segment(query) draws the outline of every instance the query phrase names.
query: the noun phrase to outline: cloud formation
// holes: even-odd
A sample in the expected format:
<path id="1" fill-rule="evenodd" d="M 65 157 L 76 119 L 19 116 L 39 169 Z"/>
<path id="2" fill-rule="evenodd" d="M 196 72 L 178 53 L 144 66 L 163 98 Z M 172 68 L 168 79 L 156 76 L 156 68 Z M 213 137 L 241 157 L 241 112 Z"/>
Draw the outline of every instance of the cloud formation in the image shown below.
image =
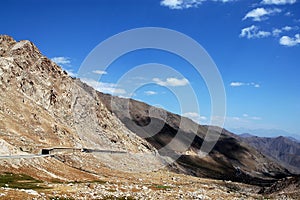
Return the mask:
<path id="1" fill-rule="evenodd" d="M 230 85 L 232 87 L 248 86 L 253 86 L 251 87 L 259 88 L 260 86 L 260 84 L 252 82 L 248 83 L 250 82 L 231 82 Z"/>
<path id="2" fill-rule="evenodd" d="M 158 78 L 153 78 L 152 80 L 157 84 L 163 86 L 171 86 L 175 87 L 180 86 L 185 86 L 189 84 L 189 81 L 186 79 L 185 78 L 179 79 L 171 77 L 172 78 L 167 78 L 166 81 L 164 81 Z"/>
<path id="3" fill-rule="evenodd" d="M 238 87 L 244 85 L 244 83 L 240 82 L 232 82 L 231 81 L 230 86 L 234 87 Z"/>
<path id="4" fill-rule="evenodd" d="M 144 93 L 149 96 L 152 95 L 156 95 L 158 93 L 154 91 L 145 91 Z"/>
<path id="5" fill-rule="evenodd" d="M 293 27 L 289 26 L 283 26 L 285 27 L 273 29 L 272 34 L 274 37 L 277 37 L 284 32 L 293 31 L 291 30 L 296 30 L 299 28 L 296 26 Z"/>
<path id="6" fill-rule="evenodd" d="M 283 36 L 280 38 L 279 42 L 281 45 L 290 47 L 295 46 L 299 44 L 300 44 L 300 34 L 296 34 L 295 37 Z"/>
<path id="7" fill-rule="evenodd" d="M 239 36 L 241 37 L 245 37 L 249 39 L 256 38 L 261 38 L 268 37 L 272 34 L 270 32 L 259 30 L 259 27 L 258 27 L 254 25 L 253 25 L 249 27 L 247 27 L 241 30 L 241 32 Z"/>
<path id="8" fill-rule="evenodd" d="M 160 5 L 167 7 L 170 9 L 186 9 L 190 8 L 197 7 L 207 0 L 162 0 L 160 3 Z M 234 0 L 214 0 L 212 1 L 225 3 L 229 2 L 236 1 Z"/>
<path id="9" fill-rule="evenodd" d="M 70 58 L 66 57 L 54 57 L 50 59 L 52 60 L 51 61 L 55 62 L 57 65 L 69 65 L 71 63 Z"/>
<path id="10" fill-rule="evenodd" d="M 248 114 L 244 114 L 242 115 L 244 119 L 245 118 L 251 120 L 262 120 L 262 118 L 257 116 L 249 116 Z"/>
<path id="11" fill-rule="evenodd" d="M 186 117 L 194 121 L 194 122 L 202 124 L 203 123 L 207 122 L 207 117 L 203 116 L 200 116 L 199 113 L 193 112 L 186 112 L 188 113 L 184 113 L 182 116 Z"/>
<path id="12" fill-rule="evenodd" d="M 285 13 L 282 14 L 282 16 L 293 16 L 294 14 L 290 11 L 286 10 L 285 5 L 291 5 L 297 3 L 297 0 L 260 0 L 260 3 L 253 5 L 261 5 L 258 7 L 254 8 L 245 14 L 242 20 L 244 21 L 248 19 L 256 22 L 260 22 L 268 19 L 272 16 L 276 15 L 284 11 Z M 256 25 L 251 25 L 253 26 L 246 27 L 242 29 L 239 35 L 241 38 L 246 37 L 244 38 L 251 39 L 266 38 L 271 36 L 276 37 L 280 37 L 279 44 L 290 47 L 295 46 L 299 44 L 299 39 L 297 34 L 293 37 L 283 34 L 289 31 L 296 30 L 300 27 L 296 26 L 287 26 L 280 28 L 274 28 L 270 30 L 266 31 L 262 30 Z M 199 7 L 203 2 L 208 2 L 208 0 L 161 0 L 159 5 L 167 7 L 170 9 L 180 10 L 184 9 L 193 8 Z M 211 0 L 214 2 L 220 2 L 225 3 L 237 1 L 238 0 Z M 300 21 L 294 18 L 294 22 L 298 22 Z"/>
<path id="13" fill-rule="evenodd" d="M 251 18 L 254 21 L 260 21 L 268 19 L 268 16 L 273 15 L 277 13 L 280 13 L 281 11 L 282 10 L 277 8 L 271 9 L 259 8 L 255 8 L 257 9 L 254 9 L 248 12 L 243 19 L 244 20 L 249 19 L 247 18 Z"/>
<path id="14" fill-rule="evenodd" d="M 107 72 L 102 70 L 94 70 L 93 73 L 101 75 L 107 74 Z"/>
<path id="15" fill-rule="evenodd" d="M 92 79 L 82 78 L 81 81 L 87 84 L 97 90 L 104 93 L 108 93 L 116 95 L 122 95 L 126 94 L 126 90 L 122 89 L 123 88 L 118 88 L 118 85 L 113 83 L 111 83 L 99 82 Z"/>
<path id="16" fill-rule="evenodd" d="M 264 0 L 260 3 L 268 5 L 279 5 L 292 4 L 296 3 L 296 0 Z"/>

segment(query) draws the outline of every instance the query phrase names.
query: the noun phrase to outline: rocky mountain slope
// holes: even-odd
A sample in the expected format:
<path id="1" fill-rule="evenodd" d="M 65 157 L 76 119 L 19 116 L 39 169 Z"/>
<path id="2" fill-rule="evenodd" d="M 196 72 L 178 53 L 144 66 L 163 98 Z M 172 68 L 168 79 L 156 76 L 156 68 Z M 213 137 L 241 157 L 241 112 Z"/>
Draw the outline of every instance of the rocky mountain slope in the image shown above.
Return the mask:
<path id="1" fill-rule="evenodd" d="M 9 36 L 1 35 L 0 40 L 0 168 L 0 174 L 7 172 L 18 174 L 27 174 L 39 180 L 50 182 L 54 184 L 75 181 L 80 182 L 105 180 L 109 185 L 102 190 L 111 190 L 112 186 L 120 192 L 120 181 L 126 185 L 141 183 L 139 187 L 157 185 L 163 189 L 178 188 L 179 193 L 183 184 L 191 183 L 194 187 L 187 187 L 183 196 L 190 192 L 196 191 L 197 185 L 204 187 L 205 183 L 197 183 L 197 177 L 202 177 L 229 180 L 260 185 L 269 185 L 280 178 L 290 175 L 288 171 L 251 147 L 241 141 L 232 134 L 224 130 L 219 140 L 207 157 L 199 157 L 197 153 L 209 128 L 216 131 L 217 127 L 200 126 L 187 118 L 155 108 L 141 102 L 115 97 L 98 92 L 79 80 L 72 78 L 58 66 L 40 53 L 34 44 L 26 40 L 17 42 Z M 76 151 L 43 156 L 39 155 L 42 148 L 65 147 L 76 149 L 91 149 L 127 152 L 124 154 L 105 154 Z M 178 160 L 165 168 L 167 157 L 172 155 L 179 156 Z M 225 186 L 220 191 L 219 197 L 228 193 L 228 188 L 237 186 Z M 129 101 L 129 115 L 123 111 Z M 259 191 L 253 186 L 248 186 L 253 189 L 242 191 Z M 223 182 L 216 182 L 218 188 L 222 188 Z M 138 191 L 134 188 L 124 189 L 131 192 Z M 189 145 L 189 149 L 182 149 L 181 145 Z M 113 97 L 116 104 L 112 107 L 111 101 Z M 230 190 L 239 196 L 240 191 Z M 151 122 L 155 125 L 151 127 L 146 126 Z M 11 194 L 4 189 L 5 196 Z M 156 191 L 156 187 L 146 191 Z M 168 185 L 171 179 L 175 184 Z M 175 143 L 169 142 L 176 138 Z M 192 132 L 195 127 L 199 130 Z M 153 130 L 158 132 L 153 135 Z M 175 136 L 180 132 L 180 137 Z M 101 187 L 96 184 L 95 188 Z"/>
<path id="2" fill-rule="evenodd" d="M 99 97 L 111 112 L 113 112 L 131 131 L 144 138 L 151 144 L 161 153 L 160 149 L 177 154 L 181 155 L 174 165 L 170 166 L 171 170 L 196 176 L 237 181 L 261 185 L 268 184 L 277 178 L 284 177 L 290 173 L 275 162 L 272 161 L 252 147 L 241 141 L 236 135 L 224 130 L 215 146 L 208 156 L 201 158 L 196 155 L 201 146 L 205 136 L 209 129 L 217 131 L 218 127 L 201 126 L 191 120 L 166 111 L 165 116 L 159 116 L 160 109 L 152 107 L 144 103 L 130 99 L 116 97 L 106 94 L 98 93 Z M 177 142 L 173 147 L 169 145 L 177 134 L 182 134 L 181 143 L 190 143 L 189 138 L 193 138 L 190 147 L 186 150 L 182 152 Z M 191 127 L 198 127 L 198 132 L 191 132 Z M 158 113 L 157 116 L 150 117 L 148 113 Z M 156 132 L 156 127 L 163 124 L 163 127 Z M 164 148 L 167 144 L 169 148 L 167 150 Z M 165 121 L 161 122 L 162 118 Z"/>
<path id="3" fill-rule="evenodd" d="M 0 36 L 0 96 L 1 100 L 0 105 L 0 136 L 1 142 L 6 144 L 0 147 L 4 155 L 40 153 L 42 148 L 53 147 L 96 148 L 97 149 L 116 150 L 137 153 L 146 152 L 150 154 L 155 152 L 154 148 L 148 143 L 137 136 L 125 127 L 122 122 L 111 113 L 99 99 L 95 90 L 86 91 L 77 84 L 77 81 L 68 76 L 61 68 L 42 55 L 36 47 L 29 41 L 23 41 L 17 42 L 8 36 Z M 94 156 L 95 160 L 108 159 L 104 156 Z"/>
<path id="4" fill-rule="evenodd" d="M 266 155 L 281 163 L 284 166 L 292 172 L 300 174 L 300 143 L 299 143 L 288 138 L 282 136 L 274 138 L 252 136 L 250 137 L 243 137 L 242 140 L 252 146 Z"/>

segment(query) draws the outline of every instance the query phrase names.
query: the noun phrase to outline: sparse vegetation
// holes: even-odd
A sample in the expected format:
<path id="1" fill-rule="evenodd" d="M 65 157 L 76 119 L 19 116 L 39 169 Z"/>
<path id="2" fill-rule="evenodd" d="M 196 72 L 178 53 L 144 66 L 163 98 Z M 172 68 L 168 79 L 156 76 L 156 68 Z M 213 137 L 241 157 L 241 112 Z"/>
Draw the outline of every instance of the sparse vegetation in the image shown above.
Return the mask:
<path id="1" fill-rule="evenodd" d="M 227 183 L 226 182 L 225 187 L 227 187 L 229 192 L 239 192 L 241 189 L 238 185 L 229 183 Z"/>
<path id="2" fill-rule="evenodd" d="M 0 174 L 0 187 L 5 187 L 23 189 L 46 189 L 46 188 L 40 185 L 41 181 L 35 179 L 27 175 L 22 174 L 4 173 L 2 174 Z"/>
<path id="3" fill-rule="evenodd" d="M 136 199 L 130 196 L 118 197 L 112 196 L 108 196 L 106 197 L 105 197 L 101 200 L 133 200 Z"/>
<path id="4" fill-rule="evenodd" d="M 165 190 L 173 188 L 172 187 L 164 185 L 156 185 L 155 187 L 156 189 L 160 189 Z"/>
<path id="5" fill-rule="evenodd" d="M 74 198 L 68 198 L 70 197 L 65 198 L 63 197 L 59 197 L 55 196 L 57 197 L 50 197 L 49 200 L 74 200 Z"/>

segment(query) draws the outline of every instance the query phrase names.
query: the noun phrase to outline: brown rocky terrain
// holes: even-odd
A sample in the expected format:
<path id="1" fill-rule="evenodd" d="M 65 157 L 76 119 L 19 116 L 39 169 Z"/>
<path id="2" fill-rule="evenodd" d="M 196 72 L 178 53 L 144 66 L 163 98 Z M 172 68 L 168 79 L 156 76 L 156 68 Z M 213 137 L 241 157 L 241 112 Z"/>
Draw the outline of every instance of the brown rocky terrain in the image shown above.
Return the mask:
<path id="1" fill-rule="evenodd" d="M 166 150 L 175 153 L 181 153 L 179 158 L 174 165 L 170 166 L 170 169 L 175 171 L 200 177 L 207 177 L 217 179 L 237 181 L 242 182 L 261 185 L 268 185 L 278 178 L 284 177 L 290 173 L 275 162 L 272 161 L 252 147 L 241 141 L 239 137 L 225 130 L 218 130 L 218 127 L 204 126 L 199 125 L 189 119 L 167 112 L 166 116 L 149 117 L 149 113 L 157 109 L 156 113 L 160 113 L 159 109 L 135 100 L 116 97 L 106 94 L 98 93 L 99 97 L 109 109 L 119 117 L 122 122 L 126 125 L 128 129 L 142 137 L 151 136 L 144 138 L 162 154 L 165 154 L 159 150 L 169 144 L 172 139 L 178 134 L 182 134 L 181 141 L 183 143 L 191 144 L 189 148 L 183 152 L 178 148 L 178 143 Z M 201 158 L 196 154 L 201 146 L 208 130 L 213 131 L 222 131 L 220 138 L 208 156 Z M 157 126 L 163 124 L 162 129 L 155 133 Z M 191 132 L 191 127 L 197 127 L 197 132 Z M 128 103 L 129 113 L 124 109 Z M 167 118 L 162 122 L 162 118 Z M 189 138 L 193 138 L 191 142 Z M 150 126 L 151 123 L 155 125 Z M 179 131 L 180 124 L 181 126 Z"/>
<path id="2" fill-rule="evenodd" d="M 265 194 L 258 194 L 261 189 L 259 185 L 269 186 L 280 178 L 290 175 L 284 168 L 224 131 L 219 141 L 207 157 L 201 158 L 196 154 L 202 143 L 208 127 L 200 126 L 189 120 L 168 112 L 166 121 L 161 122 L 158 111 L 158 118 L 149 117 L 150 106 L 138 101 L 130 100 L 130 118 L 122 110 L 125 99 L 117 98 L 117 109 L 112 109 L 110 102 L 111 96 L 103 94 L 84 84 L 80 80 L 72 78 L 58 66 L 40 53 L 36 46 L 29 41 L 21 41 L 17 42 L 9 36 L 1 35 L 0 40 L 0 189 L 0 199 L 119 199 L 235 199 L 246 198 L 253 199 L 262 198 Z M 123 154 L 102 153 L 98 152 L 90 153 L 78 151 L 70 152 L 62 152 L 52 155 L 40 155 L 42 148 L 65 147 L 77 149 L 95 149 L 127 152 Z M 159 151 L 176 135 L 181 121 L 185 122 L 180 130 L 182 134 L 179 142 L 183 144 L 193 137 L 191 147 L 186 151 L 182 151 L 175 146 L 170 145 L 165 151 Z M 145 127 L 151 120 L 158 124 L 163 124 L 162 128 L 157 134 L 145 137 L 152 132 Z M 180 157 L 175 163 L 166 165 L 166 157 L 175 154 Z M 191 127 L 197 127 L 199 132 L 191 132 Z M 278 194 L 274 197 L 266 193 L 271 198 L 280 197 L 284 194 Z M 214 180 L 205 178 L 224 179 L 228 181 Z M 256 185 L 248 185 L 243 183 L 250 183 Z M 234 183 L 230 181 L 237 181 L 241 183 Z"/>
<path id="3" fill-rule="evenodd" d="M 286 137 L 281 136 L 272 138 L 264 137 L 250 136 L 248 137 L 243 137 L 241 138 L 242 140 L 255 148 L 271 158 L 279 162 L 290 171 L 294 173 L 300 174 L 300 143 L 296 141 L 294 141 Z"/>

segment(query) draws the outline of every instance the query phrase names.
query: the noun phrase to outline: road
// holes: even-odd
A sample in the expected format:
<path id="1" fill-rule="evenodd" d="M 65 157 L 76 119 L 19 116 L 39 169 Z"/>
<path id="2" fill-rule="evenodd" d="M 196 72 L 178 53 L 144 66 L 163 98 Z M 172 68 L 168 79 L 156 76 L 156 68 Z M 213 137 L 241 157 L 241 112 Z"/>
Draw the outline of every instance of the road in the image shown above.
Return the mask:
<path id="1" fill-rule="evenodd" d="M 26 154 L 24 155 L 0 155 L 0 159 L 15 159 L 30 158 L 35 158 L 44 157 L 48 157 L 52 155 L 33 154 Z"/>
<path id="2" fill-rule="evenodd" d="M 45 154 L 32 154 L 14 155 L 0 155 L 0 159 L 12 159 L 33 158 L 48 157 L 53 156 L 57 154 L 61 154 L 64 152 L 55 152 L 57 153 Z M 128 152 L 120 151 L 103 150 L 95 149 L 83 149 L 82 153 L 83 152 L 88 153 L 99 153 L 116 154 L 125 154 Z M 56 149 L 61 149 L 63 151 L 64 148 L 53 148 Z M 80 150 L 81 149 L 77 149 L 73 148 L 76 150 Z M 68 148 L 67 148 L 65 149 L 70 149 Z"/>

